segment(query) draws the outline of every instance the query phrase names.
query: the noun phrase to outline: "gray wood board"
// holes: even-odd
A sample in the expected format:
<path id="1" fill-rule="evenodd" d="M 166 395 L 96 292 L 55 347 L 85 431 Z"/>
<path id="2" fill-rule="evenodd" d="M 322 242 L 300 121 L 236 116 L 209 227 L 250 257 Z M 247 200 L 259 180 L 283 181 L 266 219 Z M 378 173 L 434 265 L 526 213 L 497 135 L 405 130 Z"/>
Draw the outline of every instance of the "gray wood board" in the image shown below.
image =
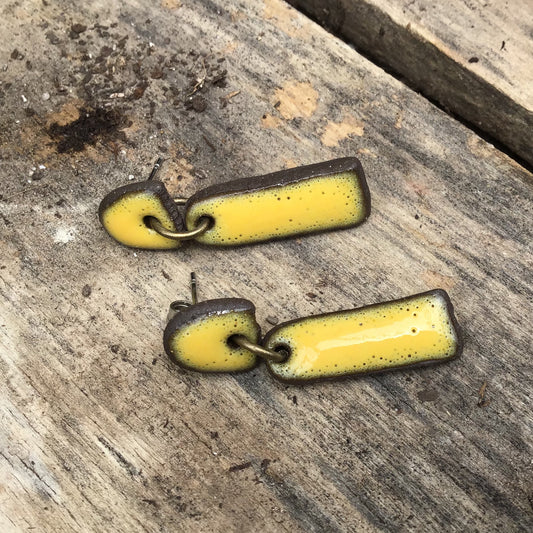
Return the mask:
<path id="1" fill-rule="evenodd" d="M 441 3 L 418 0 L 288 0 L 294 5 L 310 14 L 331 30 L 351 42 L 362 52 L 408 81 L 410 85 L 441 104 L 446 109 L 487 133 L 529 164 L 533 164 L 533 11 L 530 0 L 511 0 L 504 2 L 474 2 L 470 0 L 451 0 Z"/>
<path id="2" fill-rule="evenodd" d="M 21 0 L 1 6 L 0 85 L 1 258 L 0 263 L 1 468 L 0 523 L 3 531 L 398 531 L 531 530 L 531 266 L 531 175 L 477 136 L 282 2 L 165 1 L 158 6 L 135 0 L 119 3 Z M 255 301 L 264 333 L 273 322 L 397 298 L 438 287 L 448 290 L 467 341 L 463 356 L 447 365 L 302 387 L 275 382 L 263 367 L 242 375 L 204 375 L 181 371 L 163 354 L 162 335 L 169 301 L 187 296 L 189 272 L 197 272 L 201 299 L 237 296 Z M 368 222 L 356 229 L 235 249 L 218 249 L 191 245 L 170 253 L 134 250 L 117 245 L 99 225 L 96 214 L 100 199 L 112 188 L 146 177 L 157 154 L 168 158 L 160 177 L 174 194 L 190 195 L 205 185 L 348 155 L 359 156 L 367 173 L 374 207 Z"/>

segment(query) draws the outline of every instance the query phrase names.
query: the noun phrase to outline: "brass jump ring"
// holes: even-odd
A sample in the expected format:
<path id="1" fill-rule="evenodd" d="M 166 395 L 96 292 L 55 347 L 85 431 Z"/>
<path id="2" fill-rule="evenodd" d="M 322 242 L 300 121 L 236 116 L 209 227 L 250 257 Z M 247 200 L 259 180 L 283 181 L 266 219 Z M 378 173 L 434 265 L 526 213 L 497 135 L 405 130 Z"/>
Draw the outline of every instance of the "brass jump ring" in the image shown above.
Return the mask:
<path id="1" fill-rule="evenodd" d="M 207 231 L 211 225 L 212 219 L 206 217 L 202 217 L 198 226 L 193 230 L 186 232 L 176 232 L 165 228 L 157 218 L 149 216 L 146 221 L 149 227 L 164 237 L 180 241 L 191 240 L 201 235 Z"/>
<path id="2" fill-rule="evenodd" d="M 250 351 L 254 354 L 270 361 L 274 362 L 279 363 L 283 362 L 287 357 L 282 354 L 268 349 L 254 343 L 248 340 L 245 336 L 241 335 L 234 335 L 230 337 L 230 340 L 242 348 Z"/>

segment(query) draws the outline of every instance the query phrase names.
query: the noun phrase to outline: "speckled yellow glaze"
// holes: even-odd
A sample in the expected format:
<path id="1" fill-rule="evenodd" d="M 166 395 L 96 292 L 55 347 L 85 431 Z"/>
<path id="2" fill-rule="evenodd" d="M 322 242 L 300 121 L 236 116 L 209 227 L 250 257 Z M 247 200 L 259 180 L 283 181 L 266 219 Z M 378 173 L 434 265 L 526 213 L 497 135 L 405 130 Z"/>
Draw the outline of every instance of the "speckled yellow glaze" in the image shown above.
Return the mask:
<path id="1" fill-rule="evenodd" d="M 105 208 L 101 215 L 101 220 L 104 227 L 113 238 L 125 245 L 132 247 L 151 249 L 170 249 L 178 247 L 180 243 L 175 240 L 169 239 L 160 235 L 145 224 L 144 217 L 149 216 L 156 217 L 166 228 L 176 231 L 175 226 L 160 198 L 154 193 L 150 191 L 138 191 L 127 193 Z"/>
<path id="2" fill-rule="evenodd" d="M 173 333 L 169 341 L 170 355 L 175 359 L 177 363 L 189 369 L 205 372 L 231 372 L 248 370 L 256 364 L 256 357 L 250 352 L 235 345 L 230 345 L 227 341 L 230 336 L 238 334 L 244 335 L 251 341 L 257 343 L 259 339 L 258 328 L 253 316 L 245 312 L 229 312 L 222 314 L 215 314 L 199 318 L 196 322 L 185 325 Z"/>
<path id="3" fill-rule="evenodd" d="M 350 227 L 364 220 L 366 213 L 364 194 L 354 171 L 346 171 L 341 173 L 307 179 L 288 184 L 273 186 L 267 188 L 210 197 L 199 200 L 189 207 L 186 214 L 186 225 L 189 230 L 195 229 L 201 216 L 210 216 L 214 221 L 213 226 L 196 240 L 205 244 L 222 245 L 231 245 L 242 244 L 336 228 Z"/>
<path id="4" fill-rule="evenodd" d="M 278 378 L 285 380 L 304 380 L 325 378 L 393 368 L 411 364 L 448 359 L 458 352 L 459 340 L 445 298 L 440 290 L 400 300 L 357 309 L 302 319 L 275 328 L 267 337 L 265 347 L 272 349 L 281 346 L 289 347 L 291 356 L 283 363 L 269 363 L 270 369 Z"/>

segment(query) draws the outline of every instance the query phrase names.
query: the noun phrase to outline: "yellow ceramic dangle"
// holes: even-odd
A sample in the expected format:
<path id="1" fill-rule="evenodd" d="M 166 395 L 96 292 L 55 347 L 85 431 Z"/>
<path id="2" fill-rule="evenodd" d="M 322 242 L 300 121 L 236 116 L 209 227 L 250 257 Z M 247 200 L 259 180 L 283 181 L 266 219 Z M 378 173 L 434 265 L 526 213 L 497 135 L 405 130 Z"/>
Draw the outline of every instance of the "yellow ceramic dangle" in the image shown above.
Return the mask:
<path id="1" fill-rule="evenodd" d="M 262 176 L 242 179 L 209 187 L 198 192 L 190 198 L 186 205 L 186 227 L 190 230 L 197 227 L 202 218 L 208 218 L 212 221 L 209 229 L 195 239 L 200 243 L 215 245 L 238 245 L 336 229 L 352 227 L 362 223 L 370 214 L 370 195 L 359 159 L 351 157 L 282 171 Z"/>
<path id="2" fill-rule="evenodd" d="M 151 217 L 156 219 L 169 231 L 179 231 L 182 226 L 181 217 L 174 202 L 162 182 L 149 180 L 127 185 L 114 190 L 103 199 L 99 208 L 99 217 L 102 224 L 109 234 L 117 241 L 127 246 L 139 248 L 156 249 L 170 249 L 180 246 L 180 241 L 168 238 L 155 231 L 149 223 Z"/>
<path id="3" fill-rule="evenodd" d="M 263 344 L 269 350 L 286 352 L 287 357 L 282 363 L 267 362 L 270 370 L 275 377 L 283 381 L 298 382 L 352 375 L 444 361 L 460 355 L 462 344 L 451 301 L 444 290 L 434 290 L 406 298 L 346 311 L 337 312 L 295 320 L 277 326 L 266 335 Z"/>
<path id="4" fill-rule="evenodd" d="M 100 219 L 105 229 L 118 241 L 128 246 L 154 249 L 175 248 L 184 240 L 194 240 L 206 244 L 224 246 L 245 244 L 355 226 L 363 222 L 370 214 L 370 195 L 361 164 L 356 158 L 351 157 L 295 168 L 261 176 L 236 180 L 209 187 L 199 191 L 188 200 L 176 199 L 181 204 L 185 203 L 186 229 L 182 224 L 177 208 L 162 183 L 152 180 L 162 163 L 161 157 L 157 162 L 148 181 L 128 185 L 115 190 L 106 196 L 99 207 Z"/>
<path id="5" fill-rule="evenodd" d="M 236 298 L 225 298 L 196 303 L 178 312 L 169 322 L 164 333 L 164 348 L 171 359 L 186 369 L 204 372 L 233 372 L 249 370 L 256 365 L 257 359 L 254 353 L 230 341 L 232 336 L 241 335 L 256 344 L 260 338 L 260 330 L 255 318 L 255 306 L 247 300 Z"/>

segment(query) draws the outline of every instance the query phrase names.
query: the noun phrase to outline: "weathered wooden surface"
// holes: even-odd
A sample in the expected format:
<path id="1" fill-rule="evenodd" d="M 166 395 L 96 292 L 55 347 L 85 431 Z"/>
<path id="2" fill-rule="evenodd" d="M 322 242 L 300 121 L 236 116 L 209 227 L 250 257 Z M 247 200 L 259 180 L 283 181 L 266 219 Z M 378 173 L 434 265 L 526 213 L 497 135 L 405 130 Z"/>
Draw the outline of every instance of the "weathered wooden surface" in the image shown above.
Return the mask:
<path id="1" fill-rule="evenodd" d="M 489 134 L 527 162 L 533 163 L 533 5 L 530 0 L 490 1 L 454 0 L 439 2 L 421 0 L 288 0 L 293 4 L 311 14 L 328 27 L 354 44 L 362 51 L 408 80 L 410 84 L 437 101 L 452 112 L 470 122 Z"/>
<path id="2" fill-rule="evenodd" d="M 1 173 L 2 257 L 0 261 L 1 327 L 0 524 L 2 531 L 459 531 L 527 531 L 533 526 L 531 500 L 531 329 L 531 175 L 452 119 L 281 2 L 163 1 L 162 5 L 134 0 L 119 3 L 24 0 L 3 3 L 1 10 Z M 297 388 L 274 382 L 263 367 L 241 376 L 204 376 L 179 370 L 162 352 L 162 331 L 169 301 L 188 295 L 188 273 L 194 269 L 200 278 L 200 298 L 239 296 L 254 300 L 264 332 L 271 322 L 400 297 L 439 286 L 448 289 L 465 332 L 465 354 L 450 365 Z M 373 198 L 373 214 L 363 226 L 352 230 L 229 250 L 190 245 L 176 252 L 134 251 L 115 244 L 97 223 L 96 212 L 101 197 L 111 188 L 146 176 L 157 153 L 169 158 L 160 176 L 172 191 L 188 195 L 207 184 L 345 155 L 359 155 L 366 170 Z M 91 147 L 75 136 L 81 109 L 93 132 Z"/>

